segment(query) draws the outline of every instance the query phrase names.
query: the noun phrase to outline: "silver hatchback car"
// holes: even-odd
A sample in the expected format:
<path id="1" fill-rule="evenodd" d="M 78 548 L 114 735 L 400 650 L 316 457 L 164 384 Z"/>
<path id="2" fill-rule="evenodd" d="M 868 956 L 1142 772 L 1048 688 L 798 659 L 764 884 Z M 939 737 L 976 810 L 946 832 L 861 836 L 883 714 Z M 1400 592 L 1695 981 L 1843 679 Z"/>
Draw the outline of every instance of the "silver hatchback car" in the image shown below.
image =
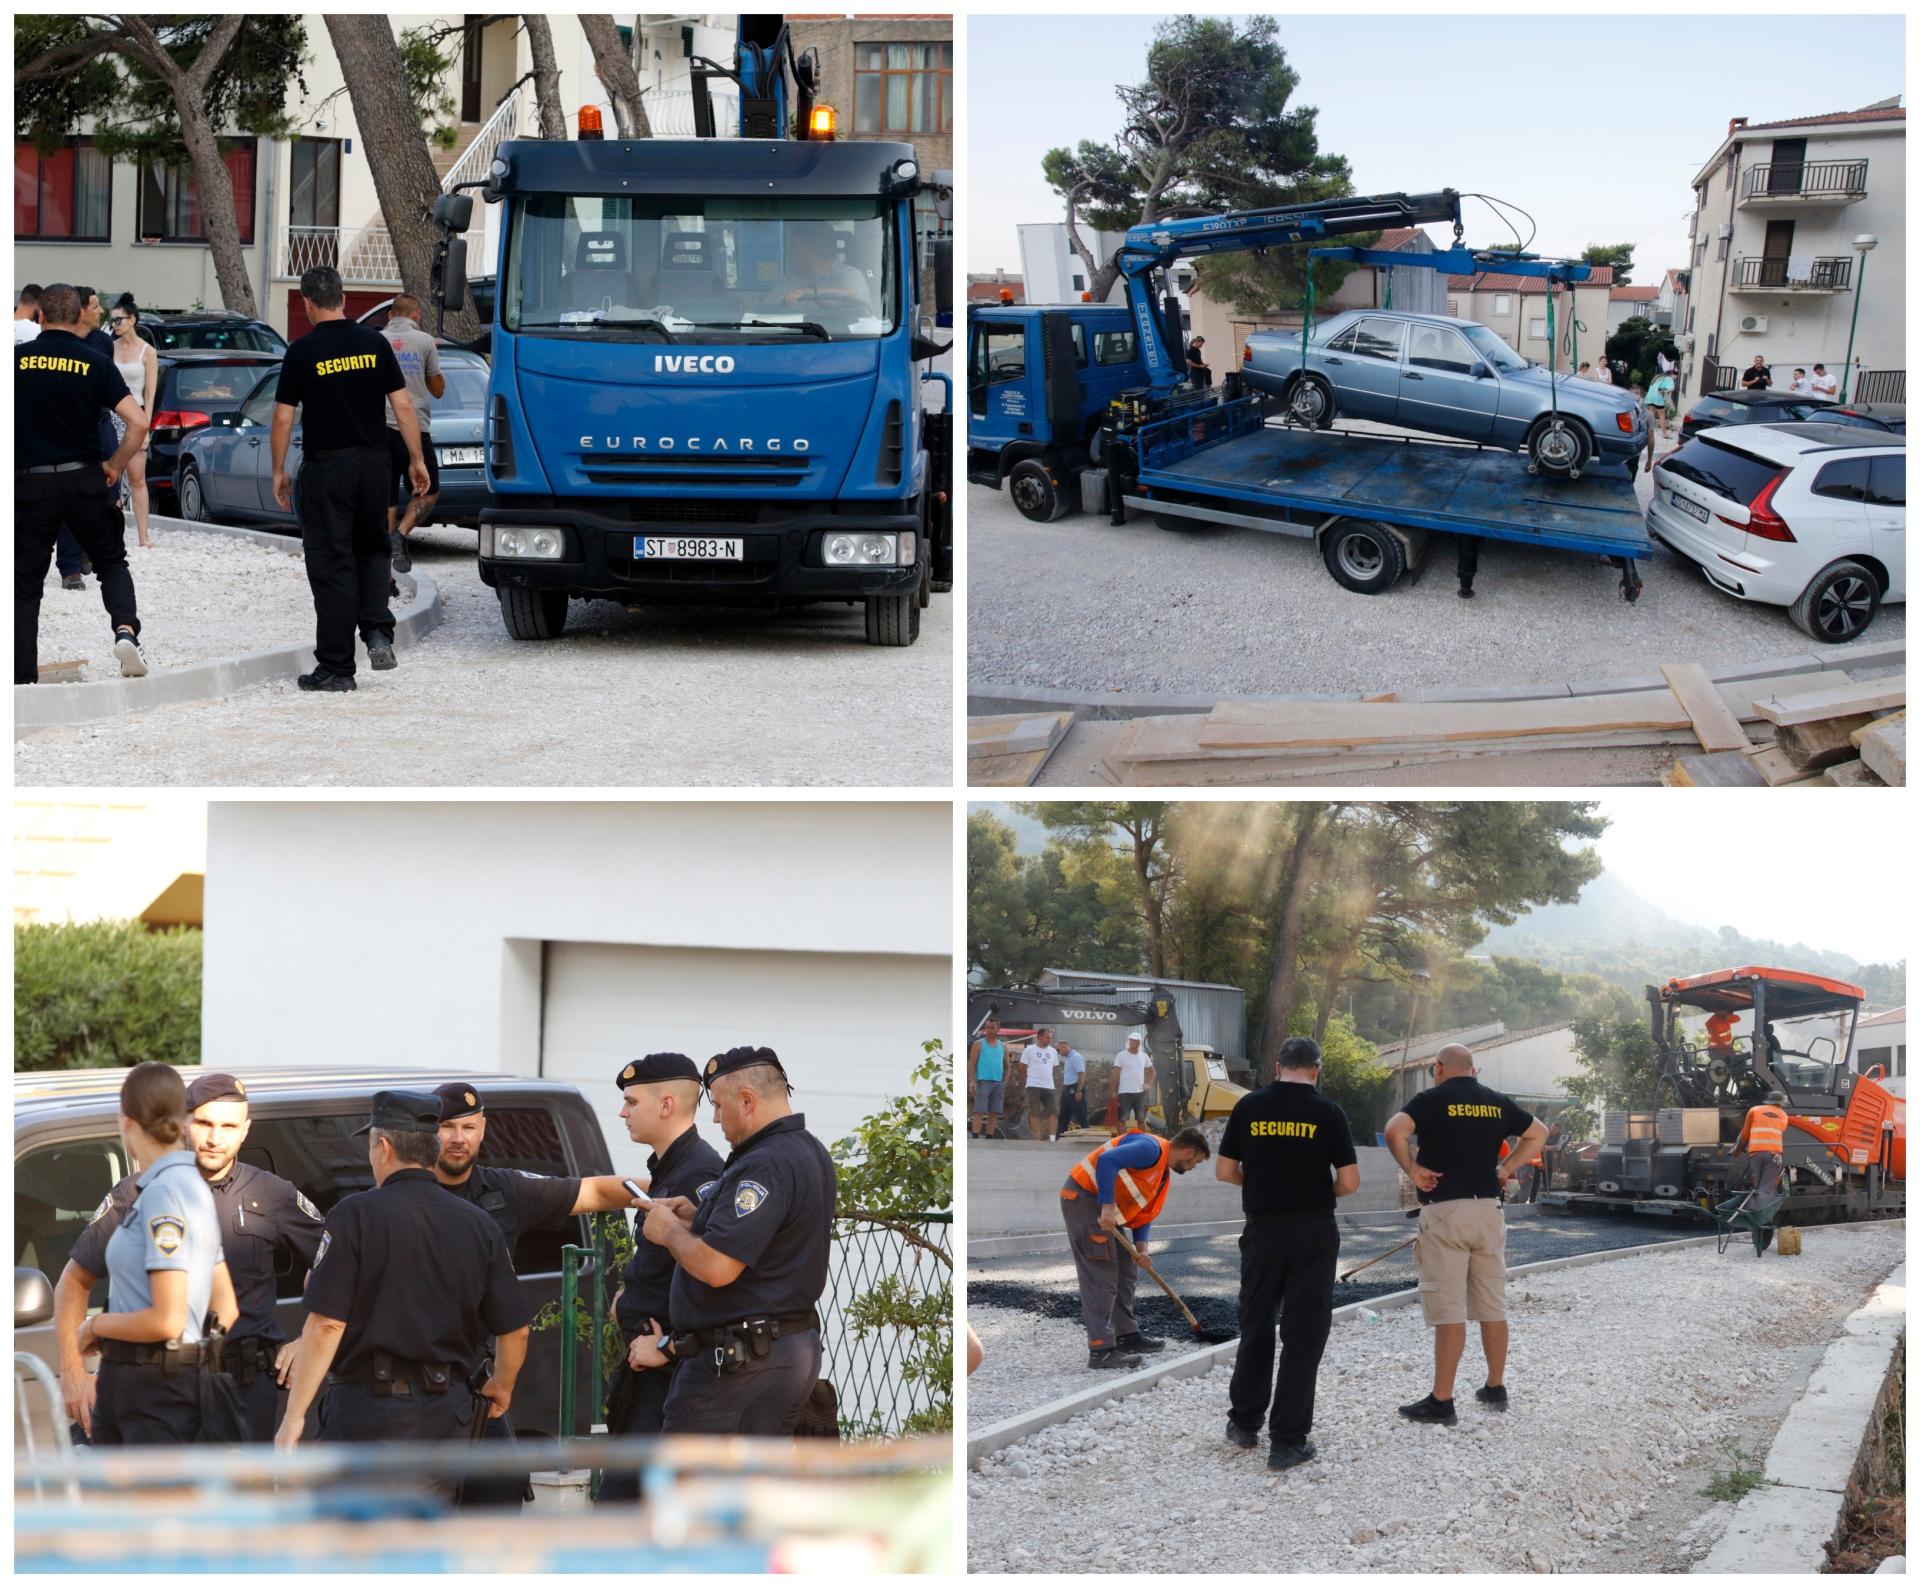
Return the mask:
<path id="1" fill-rule="evenodd" d="M 1596 458 L 1618 459 L 1634 475 L 1647 443 L 1647 417 L 1642 403 L 1627 390 L 1562 374 L 1551 382 L 1548 370 L 1521 357 L 1490 329 L 1468 319 L 1385 310 L 1356 310 L 1334 315 L 1314 329 L 1303 360 L 1299 334 L 1265 330 L 1249 336 L 1243 375 L 1249 385 L 1279 397 L 1297 420 L 1321 428 L 1340 417 L 1371 420 L 1522 451 L 1541 472 L 1576 477 Z"/>

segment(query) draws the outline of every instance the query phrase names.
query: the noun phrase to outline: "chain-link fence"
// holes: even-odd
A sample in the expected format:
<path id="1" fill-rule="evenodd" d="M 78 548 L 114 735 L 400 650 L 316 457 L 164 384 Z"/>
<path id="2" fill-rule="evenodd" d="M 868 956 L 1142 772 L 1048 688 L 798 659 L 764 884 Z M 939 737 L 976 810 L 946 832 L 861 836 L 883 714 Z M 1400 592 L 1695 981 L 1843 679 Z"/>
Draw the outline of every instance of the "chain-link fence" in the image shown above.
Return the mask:
<path id="1" fill-rule="evenodd" d="M 915 1225 L 898 1227 L 855 1216 L 836 1219 L 827 1290 L 820 1302 L 825 1359 L 823 1371 L 836 1387 L 842 1431 L 848 1437 L 896 1436 L 950 1425 L 953 1327 L 951 1213 L 927 1213 Z"/>

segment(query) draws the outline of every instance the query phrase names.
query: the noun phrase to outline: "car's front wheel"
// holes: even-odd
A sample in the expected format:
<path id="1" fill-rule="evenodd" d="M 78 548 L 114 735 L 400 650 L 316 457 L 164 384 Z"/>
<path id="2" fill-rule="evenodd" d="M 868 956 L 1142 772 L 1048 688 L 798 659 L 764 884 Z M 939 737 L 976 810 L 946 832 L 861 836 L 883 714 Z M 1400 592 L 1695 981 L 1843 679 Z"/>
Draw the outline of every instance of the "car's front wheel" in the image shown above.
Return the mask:
<path id="1" fill-rule="evenodd" d="M 1593 455 L 1593 445 L 1590 435 L 1579 421 L 1562 414 L 1551 414 L 1540 417 L 1527 433 L 1527 450 L 1531 465 L 1539 471 L 1576 479 Z"/>
<path id="2" fill-rule="evenodd" d="M 187 521 L 202 524 L 211 522 L 203 487 L 196 467 L 189 461 L 183 461 L 180 466 L 177 491 L 180 508 L 180 516 Z"/>
<path id="3" fill-rule="evenodd" d="M 1880 583 L 1872 571 L 1857 562 L 1842 560 L 1821 571 L 1788 610 L 1792 622 L 1803 632 L 1820 643 L 1837 644 L 1853 640 L 1866 631 L 1876 615 L 1881 601 Z"/>
<path id="4" fill-rule="evenodd" d="M 1324 429 L 1332 424 L 1336 415 L 1336 403 L 1332 387 L 1323 376 L 1302 373 L 1287 388 L 1286 400 L 1289 417 L 1295 422 L 1317 429 Z"/>

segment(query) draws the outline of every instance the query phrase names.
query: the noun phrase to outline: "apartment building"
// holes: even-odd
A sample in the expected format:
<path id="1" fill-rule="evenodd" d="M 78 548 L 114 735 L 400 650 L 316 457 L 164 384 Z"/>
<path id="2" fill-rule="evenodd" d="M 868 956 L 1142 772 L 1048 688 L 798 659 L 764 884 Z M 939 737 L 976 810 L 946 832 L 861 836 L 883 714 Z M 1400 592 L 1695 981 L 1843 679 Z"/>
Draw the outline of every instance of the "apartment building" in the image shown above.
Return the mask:
<path id="1" fill-rule="evenodd" d="M 1580 361 L 1592 361 L 1599 356 L 1610 328 L 1609 311 L 1613 272 L 1611 266 L 1594 266 L 1589 280 L 1573 285 L 1553 284 L 1551 314 L 1546 280 L 1491 271 L 1447 278 L 1446 313 L 1487 325 L 1526 359 L 1572 371 Z"/>
<path id="2" fill-rule="evenodd" d="M 1684 323 L 1674 327 L 1681 340 L 1684 395 L 1731 388 L 1756 355 L 1765 359 L 1782 385 L 1793 369 L 1821 362 L 1838 375 L 1846 369 L 1850 341 L 1854 366 L 1846 381 L 1849 395 L 1862 400 L 1904 401 L 1905 190 L 1904 109 L 1897 97 L 1851 111 L 1756 123 L 1739 116 L 1694 176 L 1695 213 L 1690 224 L 1690 297 Z"/>

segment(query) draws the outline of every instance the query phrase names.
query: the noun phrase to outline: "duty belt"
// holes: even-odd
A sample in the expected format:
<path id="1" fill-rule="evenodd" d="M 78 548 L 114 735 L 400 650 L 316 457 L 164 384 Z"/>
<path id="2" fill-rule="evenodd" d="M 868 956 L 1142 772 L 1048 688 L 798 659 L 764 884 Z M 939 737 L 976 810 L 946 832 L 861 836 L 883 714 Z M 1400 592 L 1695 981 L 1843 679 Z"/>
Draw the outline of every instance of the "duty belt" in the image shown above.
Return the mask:
<path id="1" fill-rule="evenodd" d="M 170 1369 L 177 1367 L 200 1366 L 204 1354 L 211 1362 L 211 1352 L 203 1353 L 201 1343 L 160 1342 L 135 1343 L 102 1338 L 100 1348 L 103 1360 L 130 1365 L 162 1365 Z"/>
<path id="2" fill-rule="evenodd" d="M 53 474 L 100 467 L 102 461 L 88 462 L 83 460 L 64 462 L 50 465 L 30 466 L 15 471 L 21 474 Z"/>
<path id="3" fill-rule="evenodd" d="M 393 1357 L 387 1353 L 375 1351 L 366 1370 L 351 1376 L 333 1375 L 334 1384 L 370 1385 L 375 1396 L 398 1395 L 439 1395 L 447 1392 L 456 1378 L 465 1379 L 464 1371 L 445 1363 L 420 1363 Z"/>
<path id="4" fill-rule="evenodd" d="M 748 1358 L 760 1359 L 767 1355 L 772 1342 L 778 1338 L 821 1328 L 817 1310 L 810 1309 L 803 1313 L 768 1315 L 710 1327 L 675 1332 L 670 1336 L 671 1358 L 677 1362 L 702 1353 L 711 1353 L 716 1369 L 743 1365 Z"/>

